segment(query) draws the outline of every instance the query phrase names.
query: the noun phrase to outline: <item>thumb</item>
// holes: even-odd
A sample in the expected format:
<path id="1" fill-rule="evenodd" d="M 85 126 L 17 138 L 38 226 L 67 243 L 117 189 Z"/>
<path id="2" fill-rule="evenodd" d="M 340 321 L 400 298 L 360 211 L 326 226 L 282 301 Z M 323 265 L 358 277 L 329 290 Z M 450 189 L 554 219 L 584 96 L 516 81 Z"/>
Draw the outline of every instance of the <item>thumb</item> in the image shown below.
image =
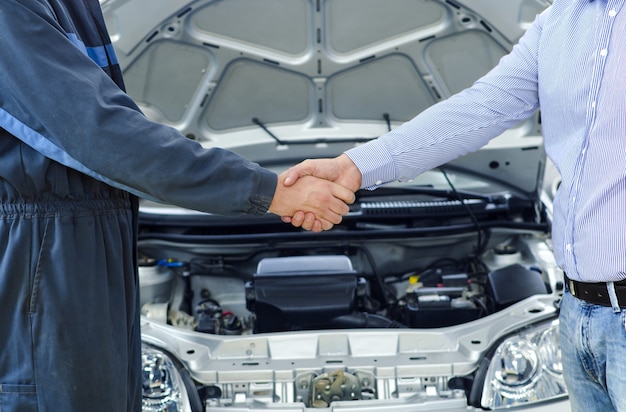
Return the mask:
<path id="1" fill-rule="evenodd" d="M 283 184 L 285 186 L 290 186 L 294 184 L 301 177 L 306 176 L 312 173 L 306 165 L 306 161 L 305 161 L 290 168 L 285 172 L 284 171 L 285 177 Z"/>

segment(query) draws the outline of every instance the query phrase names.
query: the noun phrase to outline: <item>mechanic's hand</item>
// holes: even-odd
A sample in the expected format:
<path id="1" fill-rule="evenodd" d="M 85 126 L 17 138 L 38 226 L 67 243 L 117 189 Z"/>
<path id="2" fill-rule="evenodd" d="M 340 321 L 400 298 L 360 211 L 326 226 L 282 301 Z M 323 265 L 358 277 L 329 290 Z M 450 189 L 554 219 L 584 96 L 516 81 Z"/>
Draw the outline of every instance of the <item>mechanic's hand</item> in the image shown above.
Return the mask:
<path id="1" fill-rule="evenodd" d="M 341 222 L 342 216 L 348 213 L 349 209 L 348 205 L 354 202 L 355 196 L 352 191 L 340 185 L 327 180 L 311 176 L 303 176 L 291 183 L 289 187 L 284 184 L 288 171 L 278 176 L 278 182 L 275 194 L 269 208 L 270 212 L 282 216 L 293 216 L 297 211 L 302 211 L 311 216 L 307 222 L 302 221 L 297 227 L 318 232 L 331 229 L 333 225 Z"/>
<path id="2" fill-rule="evenodd" d="M 306 160 L 286 171 L 286 177 L 284 181 L 284 186 L 290 186 L 300 179 L 305 176 L 314 176 L 331 181 L 343 186 L 350 191 L 355 192 L 360 188 L 362 176 L 360 171 L 353 162 L 347 155 L 343 154 L 335 158 L 323 159 L 312 159 Z M 292 215 L 283 215 L 282 220 L 297 227 L 309 228 L 315 225 L 316 218 L 314 214 L 306 212 L 303 208 Z M 353 203 L 353 199 L 349 204 Z"/>

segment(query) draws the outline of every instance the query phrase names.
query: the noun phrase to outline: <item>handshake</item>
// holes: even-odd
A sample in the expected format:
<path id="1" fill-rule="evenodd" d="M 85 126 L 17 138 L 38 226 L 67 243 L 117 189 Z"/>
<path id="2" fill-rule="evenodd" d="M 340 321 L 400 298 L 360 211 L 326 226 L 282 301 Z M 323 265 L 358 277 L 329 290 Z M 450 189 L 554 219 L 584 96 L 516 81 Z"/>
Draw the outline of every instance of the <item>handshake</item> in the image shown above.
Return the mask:
<path id="1" fill-rule="evenodd" d="M 291 168 L 278 176 L 278 183 L 269 211 L 282 217 L 283 222 L 290 223 L 294 226 L 317 232 L 330 229 L 336 224 L 340 223 L 343 215 L 347 214 L 349 210 L 348 205 L 354 203 L 356 190 L 361 187 L 361 172 L 347 155 L 343 154 L 335 158 L 307 160 Z"/>

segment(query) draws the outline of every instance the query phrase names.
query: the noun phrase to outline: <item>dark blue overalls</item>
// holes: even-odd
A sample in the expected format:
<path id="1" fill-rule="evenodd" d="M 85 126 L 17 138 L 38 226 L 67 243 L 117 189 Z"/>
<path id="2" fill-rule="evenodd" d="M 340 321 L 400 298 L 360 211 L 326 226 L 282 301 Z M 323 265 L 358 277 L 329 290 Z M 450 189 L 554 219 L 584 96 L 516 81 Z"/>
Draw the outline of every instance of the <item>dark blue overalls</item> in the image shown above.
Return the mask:
<path id="1" fill-rule="evenodd" d="M 230 152 L 220 149 L 206 149 L 180 135 L 176 130 L 147 120 L 123 90 L 121 73 L 106 31 L 98 0 L 2 0 L 0 7 L 0 411 L 96 411 L 119 412 L 140 410 L 140 339 L 136 266 L 137 195 L 189 208 L 222 214 L 265 213 L 275 190 L 277 176 Z"/>

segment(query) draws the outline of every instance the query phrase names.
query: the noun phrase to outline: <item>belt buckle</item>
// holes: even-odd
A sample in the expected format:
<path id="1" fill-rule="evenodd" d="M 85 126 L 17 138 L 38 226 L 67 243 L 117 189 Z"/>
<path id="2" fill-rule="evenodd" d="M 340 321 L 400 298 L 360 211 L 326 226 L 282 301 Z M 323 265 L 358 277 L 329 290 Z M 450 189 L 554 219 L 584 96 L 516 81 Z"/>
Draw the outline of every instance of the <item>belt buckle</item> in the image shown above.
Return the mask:
<path id="1" fill-rule="evenodd" d="M 573 280 L 569 279 L 568 280 L 569 284 L 569 288 L 572 295 L 576 297 L 577 296 L 575 288 L 575 284 Z"/>

